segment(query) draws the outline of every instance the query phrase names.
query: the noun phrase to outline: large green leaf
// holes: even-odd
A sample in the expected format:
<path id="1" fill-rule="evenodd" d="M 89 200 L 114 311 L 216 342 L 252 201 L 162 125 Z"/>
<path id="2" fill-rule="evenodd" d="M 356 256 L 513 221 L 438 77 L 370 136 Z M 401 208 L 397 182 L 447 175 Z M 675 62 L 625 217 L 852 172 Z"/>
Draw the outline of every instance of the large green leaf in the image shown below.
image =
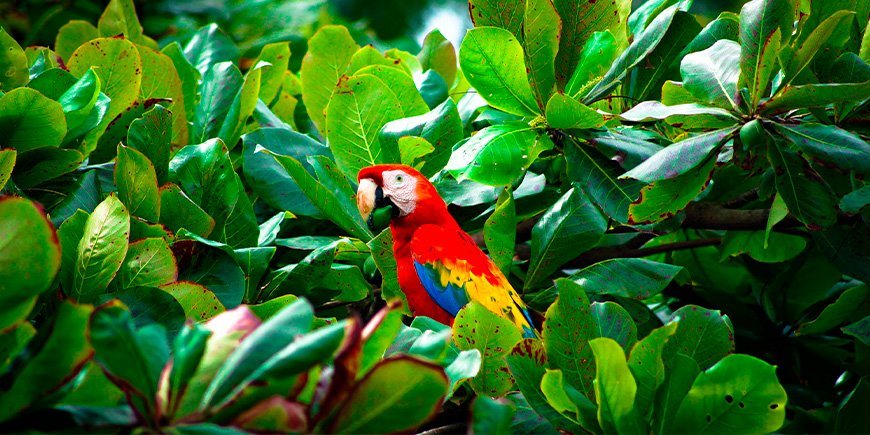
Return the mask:
<path id="1" fill-rule="evenodd" d="M 588 292 L 594 294 L 601 294 L 639 299 L 645 299 L 660 293 L 676 276 L 682 269 L 682 267 L 643 259 L 631 258 L 617 258 L 600 262 L 587 267 L 571 275 L 569 279 L 575 282 Z"/>
<path id="2" fill-rule="evenodd" d="M 541 152 L 552 147 L 553 143 L 546 135 L 540 134 L 527 125 L 518 122 L 493 125 L 480 131 L 454 150 L 445 169 L 451 173 L 458 181 L 469 179 L 486 185 L 497 186 L 511 185 L 522 177 L 529 165 L 533 163 Z"/>
<path id="3" fill-rule="evenodd" d="M 392 62 L 389 66 L 383 65 L 371 65 L 360 69 L 354 73 L 354 76 L 373 75 L 379 79 L 394 93 L 399 104 L 402 110 L 402 116 L 418 116 L 424 114 L 429 111 L 429 107 L 420 92 L 417 88 L 412 77 L 403 70 L 396 68 Z"/>
<path id="4" fill-rule="evenodd" d="M 17 158 L 17 152 L 13 149 L 0 149 L 0 190 L 2 190 L 10 178 Z"/>
<path id="5" fill-rule="evenodd" d="M 836 200 L 824 179 L 797 154 L 781 146 L 777 145 L 768 147 L 768 158 L 776 175 L 775 184 L 779 195 L 787 206 L 790 213 L 810 228 L 819 229 L 831 226 L 837 221 Z"/>
<path id="6" fill-rule="evenodd" d="M 628 19 L 629 30 L 632 35 L 637 35 L 641 33 L 652 19 L 668 7 L 678 4 L 681 10 L 687 10 L 692 6 L 693 0 L 651 0 L 640 4 L 631 14 Z"/>
<path id="7" fill-rule="evenodd" d="M 160 197 L 161 213 L 159 222 L 167 227 L 170 231 L 177 232 L 183 228 L 202 237 L 207 237 L 213 231 L 215 224 L 215 220 L 204 211 L 183 192 L 177 185 L 169 183 L 160 188 Z"/>
<path id="8" fill-rule="evenodd" d="M 683 87 L 701 102 L 717 107 L 738 111 L 738 81 L 740 74 L 739 61 L 741 46 L 731 40 L 720 40 L 706 50 L 686 55 L 681 62 L 680 69 L 683 80 Z"/>
<path id="9" fill-rule="evenodd" d="M 717 311 L 709 310 L 693 305 L 686 305 L 673 313 L 671 320 L 679 323 L 677 331 L 672 335 L 665 348 L 664 353 L 669 363 L 677 353 L 692 357 L 703 371 L 710 367 L 734 350 L 734 344 L 733 329 L 727 316 L 721 314 Z"/>
<path id="10" fill-rule="evenodd" d="M 213 292 L 201 285 L 189 282 L 175 282 L 160 286 L 160 289 L 173 297 L 183 309 L 186 318 L 199 322 L 205 321 L 225 311 L 224 307 Z"/>
<path id="11" fill-rule="evenodd" d="M 525 10 L 523 26 L 523 43 L 525 50 L 527 64 L 529 68 L 529 80 L 535 92 L 539 106 L 542 108 L 553 92 L 556 84 L 555 69 L 554 63 L 557 53 L 561 36 L 562 22 L 551 0 L 530 0 L 525 2 Z"/>
<path id="12" fill-rule="evenodd" d="M 603 430 L 607 433 L 637 433 L 642 430 L 634 403 L 637 391 L 637 386 L 626 361 L 625 352 L 616 342 L 608 338 L 596 338 L 589 342 L 596 361 L 595 393 L 598 404 L 598 419 Z"/>
<path id="13" fill-rule="evenodd" d="M 400 102 L 388 85 L 374 76 L 365 74 L 346 78 L 341 82 L 332 97 L 327 108 L 326 127 L 326 136 L 331 150 L 339 166 L 348 177 L 355 178 L 361 168 L 380 163 L 400 163 L 399 150 L 379 141 L 378 133 L 388 122 L 403 117 L 404 113 Z"/>
<path id="14" fill-rule="evenodd" d="M 593 109 L 588 107 L 572 98 L 564 94 L 557 93 L 552 95 L 546 105 L 546 116 L 547 122 L 551 127 L 559 129 L 588 129 L 600 127 L 605 123 L 604 116 Z"/>
<path id="15" fill-rule="evenodd" d="M 143 34 L 143 30 L 138 19 L 134 5 L 133 0 L 111 0 L 106 7 L 98 22 L 98 28 L 100 36 L 109 37 L 113 37 L 119 35 L 123 35 L 134 43 L 147 45 L 156 44 L 155 42 Z"/>
<path id="16" fill-rule="evenodd" d="M 160 51 L 171 59 L 181 81 L 181 85 L 184 98 L 184 109 L 188 119 L 192 119 L 194 114 L 194 108 L 196 105 L 196 94 L 199 87 L 199 82 L 201 75 L 199 71 L 187 60 L 179 43 L 174 41 L 166 46 Z"/>
<path id="17" fill-rule="evenodd" d="M 526 65 L 522 46 L 508 30 L 494 27 L 479 27 L 469 31 L 463 40 L 459 54 L 460 66 L 468 81 L 491 106 L 512 114 L 527 116 L 533 116 L 542 112 L 537 104 L 526 74 Z"/>
<path id="18" fill-rule="evenodd" d="M 580 62 L 585 43 L 594 32 L 607 30 L 615 37 L 616 47 L 621 48 L 628 46 L 628 30 L 627 21 L 631 8 L 631 2 L 626 0 L 604 1 L 591 1 L 555 0 L 554 4 L 557 11 L 562 20 L 564 32 L 559 42 L 559 48 L 556 60 L 556 76 L 559 83 L 564 86 Z"/>
<path id="19" fill-rule="evenodd" d="M 235 94 L 229 106 L 219 132 L 219 136 L 224 143 L 231 149 L 235 147 L 245 129 L 248 120 L 252 115 L 257 104 L 261 81 L 262 72 L 264 68 L 264 64 L 260 64 L 254 68 L 248 70 L 244 77 L 243 83 Z"/>
<path id="20" fill-rule="evenodd" d="M 735 132 L 737 128 L 727 128 L 691 137 L 666 147 L 636 167 L 624 174 L 619 178 L 630 178 L 649 183 L 660 180 L 670 179 L 686 173 L 707 161 L 711 154 L 718 150 L 731 135 Z"/>
<path id="21" fill-rule="evenodd" d="M 780 428 L 785 420 L 786 393 L 776 377 L 774 367 L 755 357 L 737 354 L 728 356 L 717 364 L 701 373 L 688 393 L 678 411 L 674 427 L 693 433 L 734 433 L 734 430 L 757 433 L 766 433 L 773 432 Z"/>
<path id="22" fill-rule="evenodd" d="M 522 40 L 523 36 L 522 30 L 524 15 L 524 3 L 508 0 L 469 0 L 469 10 L 472 21 L 476 27 L 488 26 L 499 27 L 507 30 L 513 34 L 518 40 Z"/>
<path id="23" fill-rule="evenodd" d="M 835 301 L 826 306 L 818 316 L 812 320 L 801 324 L 798 328 L 795 334 L 799 335 L 816 334 L 828 331 L 852 318 L 855 314 L 859 314 L 863 303 L 870 297 L 870 288 L 865 285 L 859 285 L 845 290 Z"/>
<path id="24" fill-rule="evenodd" d="M 90 328 L 90 339 L 95 351 L 95 360 L 127 394 L 131 403 L 144 418 L 151 419 L 158 414 L 157 403 L 158 381 L 162 370 L 169 356 L 169 349 L 164 329 L 155 323 L 137 330 L 130 313 L 123 305 L 116 301 L 100 307 L 91 317 Z"/>
<path id="25" fill-rule="evenodd" d="M 777 55 L 781 46 L 785 46 L 791 36 L 794 17 L 794 8 L 791 1 L 785 0 L 754 0 L 744 5 L 740 13 L 739 38 L 740 46 L 739 64 L 740 72 L 740 86 L 748 88 L 752 101 L 748 102 L 753 108 L 764 94 L 777 65 Z"/>
<path id="26" fill-rule="evenodd" d="M 7 33 L 5 29 L 0 29 L 0 91 L 7 92 L 15 88 L 25 85 L 29 80 L 29 74 L 27 57 L 19 44 Z"/>
<path id="27" fill-rule="evenodd" d="M 522 337 L 521 331 L 508 320 L 493 313 L 478 302 L 473 301 L 464 307 L 457 313 L 454 327 L 454 341 L 460 350 L 478 349 L 482 355 L 482 364 L 480 373 L 470 381 L 470 385 L 475 392 L 493 397 L 498 397 L 508 392 L 512 387 L 514 382 L 507 367 L 505 357 Z"/>
<path id="28" fill-rule="evenodd" d="M 74 51 L 83 44 L 100 36 L 98 30 L 94 25 L 87 21 L 79 20 L 71 20 L 59 28 L 55 41 L 54 47 L 56 52 L 62 59 L 69 60 Z"/>
<path id="29" fill-rule="evenodd" d="M 637 340 L 637 327 L 630 313 L 618 303 L 610 301 L 604 302 L 595 302 L 591 305 L 590 310 L 592 316 L 595 324 L 595 337 L 599 337 L 610 338 L 616 342 L 627 352 L 634 344 Z"/>
<path id="30" fill-rule="evenodd" d="M 14 182 L 20 189 L 28 189 L 71 172 L 80 166 L 84 159 L 83 155 L 75 150 L 50 147 L 45 147 L 18 155 L 16 159 L 16 169 L 13 175 Z"/>
<path id="31" fill-rule="evenodd" d="M 261 82 L 259 92 L 259 98 L 267 104 L 272 102 L 276 97 L 283 83 L 285 73 L 288 71 L 288 63 L 290 59 L 291 52 L 290 47 L 288 42 L 277 42 L 264 45 L 259 55 L 253 64 L 255 66 L 261 62 L 268 62 L 271 66 L 262 73 Z"/>
<path id="32" fill-rule="evenodd" d="M 388 227 L 367 243 L 371 251 L 373 261 L 377 267 L 382 277 L 381 288 L 381 297 L 387 301 L 398 299 L 403 302 L 402 310 L 407 313 L 406 295 L 401 290 L 398 283 L 397 266 L 395 258 L 393 254 L 393 244 L 392 233 Z"/>
<path id="33" fill-rule="evenodd" d="M 175 257 L 165 240 L 161 238 L 149 238 L 130 243 L 126 256 L 119 270 L 115 281 L 120 289 L 130 288 L 140 286 L 146 286 L 155 287 L 175 281 L 178 274 L 178 268 Z"/>
<path id="34" fill-rule="evenodd" d="M 728 231 L 722 241 L 722 257 L 732 256 L 745 253 L 754 260 L 765 263 L 776 263 L 790 260 L 801 254 L 807 246 L 806 240 L 799 236 L 774 232 L 769 233 L 767 237 L 763 231 Z"/>
<path id="35" fill-rule="evenodd" d="M 241 342 L 216 373 L 203 398 L 203 405 L 208 407 L 220 404 L 231 398 L 230 393 L 239 388 L 241 382 L 247 379 L 264 363 L 271 357 L 292 342 L 297 335 L 306 333 L 310 330 L 313 319 L 313 309 L 307 301 L 300 299 L 287 307 L 261 325 Z"/>
<path id="36" fill-rule="evenodd" d="M 172 117 L 172 135 L 173 143 L 188 143 L 189 134 L 187 116 L 185 109 L 185 96 L 182 82 L 172 59 L 167 55 L 151 48 L 138 45 L 137 49 L 140 55 L 142 63 L 142 77 L 139 100 L 143 101 L 163 99 L 171 100 L 165 104 Z"/>
<path id="37" fill-rule="evenodd" d="M 800 75 L 815 57 L 818 52 L 825 48 L 825 45 L 835 43 L 832 37 L 836 31 L 849 27 L 855 15 L 854 11 L 840 10 L 826 18 L 804 39 L 800 45 L 784 63 L 783 70 L 784 75 L 783 82 L 789 84 Z M 805 27 L 802 33 L 806 32 L 809 29 Z M 787 6 L 788 2 L 782 2 Z"/>
<path id="38" fill-rule="evenodd" d="M 713 171 L 717 160 L 714 156 L 710 156 L 705 162 L 683 174 L 673 178 L 657 181 L 641 189 L 638 199 L 629 206 L 628 217 L 629 222 L 634 224 L 658 222 L 672 217 L 682 210 L 702 192 L 707 188 L 713 175 Z"/>
<path id="39" fill-rule="evenodd" d="M 222 62 L 212 66 L 204 72 L 200 92 L 200 99 L 195 109 L 190 139 L 194 142 L 202 142 L 218 136 L 227 117 L 231 106 L 236 96 L 242 89 L 244 82 L 242 75 L 238 68 L 230 62 Z"/>
<path id="40" fill-rule="evenodd" d="M 496 265 L 507 276 L 513 261 L 516 236 L 516 209 L 512 193 L 509 188 L 505 188 L 499 195 L 494 211 L 484 224 L 484 240 L 490 257 Z"/>
<path id="41" fill-rule="evenodd" d="M 649 333 L 646 337 L 635 344 L 631 349 L 628 362 L 629 367 L 637 385 L 637 391 L 635 399 L 636 412 L 642 420 L 649 420 L 652 414 L 653 408 L 659 405 L 656 401 L 656 393 L 665 380 L 665 368 L 663 360 L 663 354 L 664 346 L 677 329 L 678 323 L 672 322 Z"/>
<path id="42" fill-rule="evenodd" d="M 619 222 L 626 222 L 628 218 L 628 211 L 630 204 L 636 200 L 640 191 L 646 184 L 635 180 L 626 180 L 617 178 L 623 173 L 617 163 L 605 157 L 586 144 L 585 145 L 571 139 L 564 149 L 567 167 L 566 171 L 571 180 L 580 188 L 610 217 Z"/>
<path id="43" fill-rule="evenodd" d="M 144 219 L 151 222 L 156 222 L 159 216 L 160 208 L 157 180 L 154 166 L 145 155 L 134 149 L 119 144 L 117 152 L 117 161 L 115 167 L 115 183 L 118 189 L 118 196 L 127 207 L 130 214 Z"/>
<path id="44" fill-rule="evenodd" d="M 678 11 L 677 5 L 670 7 L 659 14 L 640 35 L 636 35 L 634 41 L 616 59 L 602 79 L 590 90 L 584 96 L 582 102 L 588 104 L 599 100 L 606 96 L 619 85 L 629 71 L 643 61 L 661 42 L 665 36 Z M 563 16 L 566 28 L 571 28 L 568 24 L 568 20 Z M 622 37 L 614 34 L 617 42 L 622 41 Z M 570 2 L 566 0 L 566 3 L 577 4 L 576 2 Z M 565 44 L 565 38 L 561 41 Z"/>
<path id="45" fill-rule="evenodd" d="M 120 268 L 128 250 L 128 243 L 130 228 L 130 215 L 120 200 L 114 195 L 110 195 L 96 207 L 88 218 L 83 231 L 83 235 L 78 245 L 74 270 L 71 285 L 67 292 L 68 296 L 74 300 L 82 302 L 90 302 L 103 293 Z"/>
<path id="46" fill-rule="evenodd" d="M 542 338 L 548 361 L 548 366 L 562 370 L 568 383 L 589 398 L 594 398 L 593 385 L 595 367 L 591 349 L 588 345 L 589 340 L 596 337 L 595 322 L 590 313 L 590 306 L 583 288 L 568 280 L 560 279 L 554 283 L 560 295 L 547 311 L 542 328 Z"/>
<path id="47" fill-rule="evenodd" d="M 170 154 L 170 146 L 172 142 L 171 112 L 161 105 L 156 105 L 151 109 L 145 112 L 140 119 L 133 120 L 128 130 L 126 145 L 144 154 L 153 165 L 158 184 L 164 183 L 168 177 L 168 165 Z"/>
<path id="48" fill-rule="evenodd" d="M 681 353 L 671 354 L 665 352 L 662 357 L 665 364 L 665 378 L 655 397 L 655 405 L 653 409 L 652 428 L 655 433 L 667 433 L 672 426 L 677 412 L 686 395 L 691 388 L 700 370 L 695 360 Z"/>
<path id="49" fill-rule="evenodd" d="M 477 396 L 471 406 L 472 423 L 469 429 L 475 433 L 510 433 L 510 426 L 515 412 L 515 408 L 507 399 L 494 399 L 483 396 Z"/>
<path id="50" fill-rule="evenodd" d="M 674 20 L 662 40 L 657 46 L 646 58 L 644 65 L 636 66 L 630 74 L 631 78 L 624 90 L 632 97 L 640 101 L 653 98 L 660 98 L 662 85 L 666 79 L 679 76 L 680 61 L 688 46 L 702 29 L 695 16 L 686 12 L 687 7 L 682 5 L 678 6 L 682 9 L 675 15 Z"/>
<path id="51" fill-rule="evenodd" d="M 443 401 L 448 389 L 448 379 L 439 366 L 410 357 L 402 356 L 382 361 L 371 370 L 354 388 L 343 403 L 328 432 L 345 433 L 399 432 L 413 429 L 423 424 L 435 415 Z"/>
<path id="52" fill-rule="evenodd" d="M 88 322 L 93 308 L 86 305 L 77 305 L 67 302 L 58 306 L 56 319 L 37 337 L 32 341 L 24 354 L 29 356 L 21 360 L 23 367 L 17 367 L 14 377 L 9 379 L 9 383 L 0 394 L 0 421 L 5 421 L 18 415 L 22 411 L 35 404 L 44 406 L 59 397 L 55 394 L 76 376 L 93 353 L 89 340 Z"/>
<path id="53" fill-rule="evenodd" d="M 61 144 L 67 128 L 66 121 L 62 106 L 58 103 L 44 96 L 38 91 L 28 88 L 17 88 L 0 97 L 0 130 L 5 132 L 0 139 L 0 148 L 14 148 L 20 153 L 39 148 L 48 147 L 55 147 Z"/>
<path id="54" fill-rule="evenodd" d="M 420 169 L 423 174 L 429 176 L 433 175 L 447 164 L 451 154 L 452 147 L 464 137 L 462 123 L 456 104 L 452 99 L 447 99 L 441 104 L 425 114 L 391 121 L 382 128 L 379 137 L 381 145 L 388 148 L 399 147 L 398 143 L 401 138 L 407 136 L 417 136 L 425 139 L 433 146 L 433 150 L 422 160 L 424 165 Z"/>
<path id="55" fill-rule="evenodd" d="M 710 107 L 695 103 L 683 104 L 668 106 L 656 101 L 645 101 L 620 115 L 621 119 L 632 122 L 646 122 L 662 120 L 670 124 L 683 129 L 701 129 L 720 128 L 736 124 L 740 120 L 729 111 L 719 108 Z"/>
<path id="56" fill-rule="evenodd" d="M 187 59 L 199 72 L 201 76 L 205 76 L 207 72 L 216 64 L 223 62 L 234 62 L 238 60 L 240 54 L 238 49 L 228 35 L 227 35 L 219 28 L 217 24 L 212 23 L 199 29 L 192 37 L 184 48 L 184 55 Z"/>
<path id="57" fill-rule="evenodd" d="M 722 12 L 716 19 L 707 24 L 685 50 L 684 53 L 690 53 L 704 50 L 710 47 L 717 41 L 723 39 L 727 39 L 735 41 L 739 40 L 739 16 L 732 12 Z"/>
<path id="58" fill-rule="evenodd" d="M 453 84 L 457 76 L 457 57 L 454 47 L 450 41 L 446 39 L 438 29 L 434 29 L 424 39 L 420 52 L 417 57 L 420 62 L 421 69 L 424 71 L 430 69 L 438 73 L 444 80 L 449 87 Z"/>
<path id="59" fill-rule="evenodd" d="M 331 25 L 320 28 L 308 41 L 308 50 L 303 58 L 300 72 L 302 87 L 302 95 L 308 115 L 323 135 L 327 131 L 326 120 L 326 109 L 331 100 L 340 78 L 346 71 L 352 57 L 359 47 L 354 41 L 345 27 Z"/>
<path id="60" fill-rule="evenodd" d="M 802 151 L 807 154 L 835 165 L 843 169 L 854 170 L 860 173 L 870 173 L 870 145 L 858 135 L 835 126 L 811 123 L 804 123 L 797 125 L 790 125 L 774 123 L 774 128 Z"/>
<path id="61" fill-rule="evenodd" d="M 596 245 L 608 226 L 607 219 L 579 188 L 572 188 L 545 212 L 532 230 L 530 262 L 524 287 L 530 288 L 549 275 L 564 263 Z"/>
<path id="62" fill-rule="evenodd" d="M 564 88 L 565 94 L 578 99 L 595 84 L 594 80 L 604 76 L 608 71 L 619 53 L 617 43 L 613 34 L 608 30 L 592 33 L 585 42 L 578 64 Z"/>
<path id="63" fill-rule="evenodd" d="M 26 318 L 34 304 L 38 295 L 48 289 L 60 267 L 61 259 L 61 249 L 53 227 L 47 219 L 44 213 L 35 203 L 21 197 L 1 196 L 0 201 L 0 231 L 4 236 L 0 246 L 0 307 L 0 329 L 5 329 Z"/>
<path id="64" fill-rule="evenodd" d="M 799 108 L 823 107 L 833 103 L 838 103 L 852 101 L 859 101 L 870 97 L 870 80 L 859 83 L 808 84 L 796 86 L 790 85 L 784 86 L 773 98 L 761 104 L 760 111 L 765 114 L 776 114 Z"/>

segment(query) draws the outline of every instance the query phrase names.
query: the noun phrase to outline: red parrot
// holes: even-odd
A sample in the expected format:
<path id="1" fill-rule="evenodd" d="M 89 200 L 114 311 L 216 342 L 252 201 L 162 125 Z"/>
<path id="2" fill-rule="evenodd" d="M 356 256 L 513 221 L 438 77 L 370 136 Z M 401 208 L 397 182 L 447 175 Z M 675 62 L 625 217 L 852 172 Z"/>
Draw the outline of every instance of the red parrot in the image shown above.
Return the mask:
<path id="1" fill-rule="evenodd" d="M 525 336 L 534 337 L 535 333 L 527 308 L 501 271 L 478 247 L 471 237 L 463 230 L 449 213 L 445 203 L 429 180 L 415 169 L 404 165 L 391 164 L 373 166 L 362 169 L 358 175 L 357 205 L 364 220 L 368 220 L 375 208 L 392 207 L 390 227 L 394 241 L 393 250 L 396 259 L 399 285 L 406 295 L 411 312 L 415 315 L 427 316 L 451 326 L 455 316 L 464 305 L 473 300 L 478 302 L 494 313 L 509 320 L 522 330 Z"/>

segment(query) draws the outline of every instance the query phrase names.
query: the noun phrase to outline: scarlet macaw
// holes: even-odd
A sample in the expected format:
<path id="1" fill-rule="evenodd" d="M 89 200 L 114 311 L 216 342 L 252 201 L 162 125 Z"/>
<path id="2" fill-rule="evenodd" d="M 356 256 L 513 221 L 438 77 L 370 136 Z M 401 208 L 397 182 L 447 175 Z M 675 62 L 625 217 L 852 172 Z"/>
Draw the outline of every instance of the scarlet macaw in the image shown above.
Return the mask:
<path id="1" fill-rule="evenodd" d="M 392 206 L 390 226 L 394 241 L 393 250 L 397 265 L 399 285 L 407 297 L 409 308 L 413 314 L 427 316 L 451 326 L 455 316 L 464 305 L 473 300 L 478 302 L 494 313 L 509 320 L 522 330 L 525 336 L 534 337 L 535 333 L 527 308 L 501 271 L 477 246 L 471 237 L 464 232 L 449 213 L 445 203 L 429 180 L 415 169 L 404 165 L 388 164 L 363 168 L 358 175 L 357 205 L 364 220 L 368 220 L 376 208 Z"/>

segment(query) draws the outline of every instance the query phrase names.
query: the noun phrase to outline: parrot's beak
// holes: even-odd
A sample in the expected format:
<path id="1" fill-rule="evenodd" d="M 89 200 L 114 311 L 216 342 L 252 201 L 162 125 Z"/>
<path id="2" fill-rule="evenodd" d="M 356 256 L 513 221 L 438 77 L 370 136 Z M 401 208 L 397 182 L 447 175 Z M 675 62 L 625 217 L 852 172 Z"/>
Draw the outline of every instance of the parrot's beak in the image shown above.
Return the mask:
<path id="1" fill-rule="evenodd" d="M 367 178 L 360 180 L 357 192 L 357 205 L 362 218 L 366 221 L 371 229 L 382 224 L 375 225 L 374 219 L 375 211 L 385 207 L 390 207 L 389 215 L 395 218 L 398 210 L 390 198 L 384 195 L 383 189 L 379 186 L 371 179 Z M 388 219 L 386 215 L 381 216 L 380 213 L 378 221 Z"/>

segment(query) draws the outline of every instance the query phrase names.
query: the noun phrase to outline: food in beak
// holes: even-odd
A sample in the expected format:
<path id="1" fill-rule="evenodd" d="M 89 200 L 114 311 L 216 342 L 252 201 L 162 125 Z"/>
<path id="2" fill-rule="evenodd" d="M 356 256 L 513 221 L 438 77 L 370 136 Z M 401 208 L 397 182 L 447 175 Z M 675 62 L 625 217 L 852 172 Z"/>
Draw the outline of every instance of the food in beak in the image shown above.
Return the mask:
<path id="1" fill-rule="evenodd" d="M 376 206 L 376 193 L 380 189 L 373 180 L 367 178 L 360 180 L 357 192 L 357 206 L 364 221 L 367 221 Z"/>

